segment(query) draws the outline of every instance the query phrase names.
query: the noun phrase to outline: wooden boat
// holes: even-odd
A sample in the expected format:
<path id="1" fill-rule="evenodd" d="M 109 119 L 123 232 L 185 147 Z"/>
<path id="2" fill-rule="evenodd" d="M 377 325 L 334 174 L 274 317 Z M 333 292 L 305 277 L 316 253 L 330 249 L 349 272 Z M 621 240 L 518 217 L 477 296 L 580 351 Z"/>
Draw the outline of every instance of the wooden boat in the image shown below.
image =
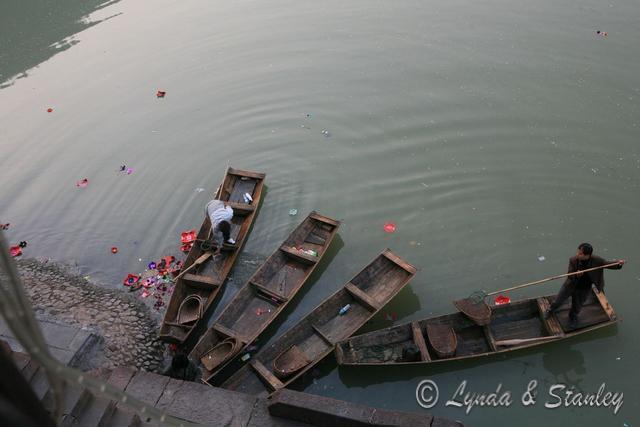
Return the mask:
<path id="1" fill-rule="evenodd" d="M 259 336 L 284 308 L 305 283 L 320 261 L 337 233 L 340 222 L 312 212 L 297 226 L 282 244 L 260 267 L 227 305 L 217 319 L 195 346 L 189 356 L 195 363 L 199 361 L 204 365 L 203 380 L 208 381 L 234 357 Z M 220 345 L 230 338 L 240 344 L 236 346 Z"/>
<path id="2" fill-rule="evenodd" d="M 569 326 L 568 314 L 570 307 L 567 302 L 548 319 L 544 319 L 544 312 L 555 299 L 554 295 L 526 299 L 492 307 L 493 312 L 490 324 L 480 327 L 461 312 L 424 319 L 364 334 L 339 342 L 336 346 L 336 355 L 339 365 L 350 365 L 425 364 L 480 357 L 517 350 L 563 339 L 615 324 L 618 318 L 604 294 L 597 292 L 594 286 L 592 297 L 582 309 L 575 329 Z M 438 348 L 451 346 L 451 336 L 446 334 L 445 329 L 453 330 L 456 342 L 452 352 L 441 353 Z"/>
<path id="3" fill-rule="evenodd" d="M 182 345 L 210 307 L 226 279 L 251 228 L 261 199 L 265 174 L 256 172 L 234 169 L 229 167 L 222 182 L 213 198 L 228 202 L 234 211 L 230 236 L 236 241 L 234 245 L 224 244 L 220 255 L 212 257 L 210 253 L 202 249 L 207 246 L 200 244 L 209 240 L 211 233 L 211 222 L 206 214 L 197 236 L 197 240 L 193 245 L 182 267 L 183 274 L 177 279 L 174 291 L 166 310 L 159 334 L 161 340 Z M 245 193 L 250 195 L 252 200 L 245 204 Z M 198 208 L 204 213 L 204 205 Z"/>
<path id="4" fill-rule="evenodd" d="M 266 394 L 285 387 L 333 351 L 335 343 L 352 335 L 372 317 L 404 287 L 415 276 L 416 269 L 387 249 L 378 256 L 342 288 L 323 302 L 297 324 L 282 335 L 272 344 L 262 349 L 243 367 L 222 384 L 222 387 L 255 395 Z"/>

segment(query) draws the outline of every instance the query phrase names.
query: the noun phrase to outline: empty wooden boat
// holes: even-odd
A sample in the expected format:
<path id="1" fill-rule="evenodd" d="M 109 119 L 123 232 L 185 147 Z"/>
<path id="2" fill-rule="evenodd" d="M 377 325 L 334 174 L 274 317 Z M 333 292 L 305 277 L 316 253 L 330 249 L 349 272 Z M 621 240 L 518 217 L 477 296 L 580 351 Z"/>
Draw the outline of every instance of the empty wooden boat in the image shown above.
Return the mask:
<path id="1" fill-rule="evenodd" d="M 225 365 L 229 361 L 259 336 L 287 305 L 305 283 L 320 261 L 337 233 L 340 222 L 313 212 L 298 225 L 281 245 L 260 267 L 227 305 L 217 319 L 195 346 L 189 356 L 195 363 L 200 362 L 204 365 L 203 380 L 208 381 L 222 369 Z M 232 338 L 239 345 L 221 344 Z"/>
<path id="2" fill-rule="evenodd" d="M 404 287 L 415 274 L 416 269 L 388 249 L 384 251 L 343 287 L 323 302 L 298 323 L 276 339 L 274 343 L 262 349 L 243 367 L 222 384 L 223 388 L 256 395 L 269 393 L 286 386 L 311 368 L 323 358 L 333 351 L 335 343 L 350 336 L 372 317 Z"/>
<path id="3" fill-rule="evenodd" d="M 364 334 L 339 342 L 336 346 L 336 357 L 340 365 L 424 364 L 480 357 L 517 350 L 563 339 L 615 324 L 618 318 L 604 294 L 597 292 L 594 286 L 592 297 L 582 309 L 575 328 L 570 327 L 568 316 L 570 305 L 566 303 L 548 319 L 544 319 L 544 313 L 556 297 L 550 296 L 526 299 L 492 307 L 491 321 L 488 325 L 480 326 L 460 312 L 420 320 Z M 446 331 L 453 331 L 453 337 Z"/>
<path id="4" fill-rule="evenodd" d="M 211 224 L 208 215 L 204 215 L 204 205 L 198 207 L 205 217 L 192 247 L 183 265 L 181 275 L 177 278 L 175 288 L 164 316 L 159 335 L 162 340 L 181 345 L 189 336 L 196 325 L 202 318 L 212 304 L 228 275 L 249 232 L 257 211 L 261 198 L 265 174 L 256 172 L 234 169 L 229 167 L 222 182 L 213 198 L 228 202 L 233 209 L 234 213 L 231 223 L 231 236 L 235 241 L 234 245 L 224 244 L 220 255 L 213 257 L 206 245 L 200 244 L 209 240 L 211 236 Z"/>

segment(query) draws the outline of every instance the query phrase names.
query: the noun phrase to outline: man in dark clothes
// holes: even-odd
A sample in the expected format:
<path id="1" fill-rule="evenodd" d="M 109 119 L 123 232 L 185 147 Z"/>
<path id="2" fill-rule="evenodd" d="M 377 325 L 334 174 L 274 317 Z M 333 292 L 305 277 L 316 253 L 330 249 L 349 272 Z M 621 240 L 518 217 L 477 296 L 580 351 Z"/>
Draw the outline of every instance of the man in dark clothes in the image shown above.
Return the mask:
<path id="1" fill-rule="evenodd" d="M 604 269 L 596 270 L 567 277 L 560 290 L 554 302 L 550 307 L 545 314 L 545 318 L 549 318 L 570 296 L 572 298 L 571 307 L 569 314 L 569 326 L 574 329 L 577 325 L 577 318 L 582 306 L 589 294 L 593 283 L 601 293 L 604 289 Z M 616 261 L 608 261 L 600 257 L 593 254 L 593 247 L 588 243 L 582 243 L 578 247 L 576 255 L 570 258 L 569 262 L 568 273 L 579 271 L 614 263 Z M 621 269 L 626 260 L 618 260 L 617 265 L 606 267 L 608 269 Z"/>

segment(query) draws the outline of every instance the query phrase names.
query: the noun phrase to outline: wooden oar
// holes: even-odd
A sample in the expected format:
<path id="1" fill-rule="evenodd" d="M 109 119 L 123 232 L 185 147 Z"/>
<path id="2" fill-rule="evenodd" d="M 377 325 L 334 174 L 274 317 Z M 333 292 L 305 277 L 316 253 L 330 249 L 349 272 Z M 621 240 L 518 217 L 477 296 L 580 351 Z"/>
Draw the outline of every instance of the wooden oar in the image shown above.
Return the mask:
<path id="1" fill-rule="evenodd" d="M 544 279 L 526 283 L 505 289 L 488 293 L 481 291 L 474 292 L 470 297 L 452 302 L 456 307 L 460 311 L 466 315 L 476 323 L 481 326 L 489 324 L 491 315 L 491 309 L 484 300 L 488 296 L 510 291 L 526 287 L 543 283 L 561 278 L 568 277 L 612 266 L 619 265 L 619 261 L 604 265 L 574 272 L 552 276 Z"/>
<path id="2" fill-rule="evenodd" d="M 212 254 L 212 252 L 205 252 L 205 253 L 195 260 L 193 264 L 192 264 L 187 268 L 179 273 L 173 280 L 176 281 L 189 271 L 195 267 L 201 264 L 209 258 Z"/>
<path id="3" fill-rule="evenodd" d="M 512 346 L 524 344 L 541 341 L 547 341 L 556 340 L 562 337 L 558 335 L 556 336 L 549 336 L 530 338 L 522 339 L 518 339 L 498 340 L 494 342 L 498 346 Z"/>

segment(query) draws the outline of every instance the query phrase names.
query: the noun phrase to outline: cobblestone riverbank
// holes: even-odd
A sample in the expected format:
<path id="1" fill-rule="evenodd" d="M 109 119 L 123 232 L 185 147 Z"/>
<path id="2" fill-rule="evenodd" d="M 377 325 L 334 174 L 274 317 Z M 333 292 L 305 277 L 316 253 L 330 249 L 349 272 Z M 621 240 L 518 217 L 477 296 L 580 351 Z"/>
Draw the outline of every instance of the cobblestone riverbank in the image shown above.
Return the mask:
<path id="1" fill-rule="evenodd" d="M 36 312 L 68 324 L 91 328 L 103 338 L 102 347 L 95 361 L 94 367 L 112 368 L 119 366 L 133 366 L 150 371 L 158 371 L 162 369 L 164 358 L 163 352 L 164 346 L 157 338 L 157 319 L 144 304 L 127 293 L 103 288 L 88 281 L 63 265 L 41 260 L 28 259 L 18 261 L 18 268 L 28 296 Z"/>

